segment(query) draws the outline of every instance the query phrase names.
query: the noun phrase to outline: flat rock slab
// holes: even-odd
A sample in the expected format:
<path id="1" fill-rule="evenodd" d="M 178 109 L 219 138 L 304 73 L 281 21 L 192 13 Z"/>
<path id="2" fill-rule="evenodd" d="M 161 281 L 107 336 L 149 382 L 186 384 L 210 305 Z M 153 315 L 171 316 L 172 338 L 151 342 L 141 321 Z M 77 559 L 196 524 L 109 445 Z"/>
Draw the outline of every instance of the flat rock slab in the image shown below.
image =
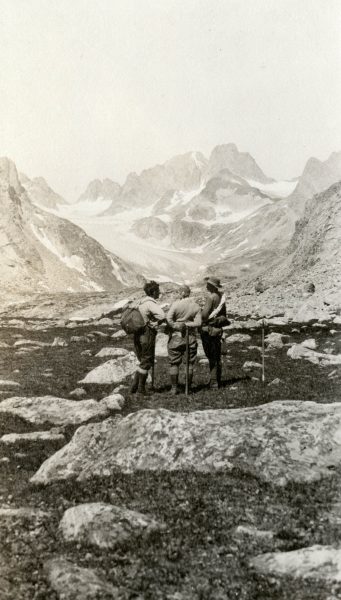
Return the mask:
<path id="1" fill-rule="evenodd" d="M 51 431 L 37 431 L 39 432 L 21 433 L 12 433 L 3 435 L 0 439 L 1 443 L 7 446 L 19 446 L 28 445 L 26 446 L 40 445 L 46 443 L 51 443 L 61 445 L 63 445 L 65 441 L 65 436 L 61 433 L 55 433 Z"/>
<path id="2" fill-rule="evenodd" d="M 333 469 L 341 463 L 341 403 L 321 404 L 309 401 L 288 401 L 273 402 L 253 408 L 205 410 L 186 413 L 176 413 L 163 409 L 138 411 L 120 419 L 108 419 L 101 423 L 94 423 L 78 428 L 70 442 L 43 463 L 31 481 L 40 484 L 72 478 L 85 481 L 95 476 L 108 477 L 115 471 L 130 473 L 137 471 L 174 471 L 181 470 L 203 472 L 238 470 L 279 486 L 292 482 L 302 483 L 315 481 L 333 474 Z"/>
<path id="3" fill-rule="evenodd" d="M 248 526 L 240 525 L 236 527 L 234 532 L 236 536 L 241 537 L 248 537 L 256 539 L 272 540 L 275 534 L 270 530 L 261 530 L 254 526 Z"/>
<path id="4" fill-rule="evenodd" d="M 104 576 L 101 576 L 92 569 L 82 568 L 63 558 L 57 558 L 49 560 L 45 563 L 44 568 L 48 581 L 51 587 L 57 594 L 60 600 L 109 600 L 118 599 L 122 597 L 119 593 L 118 589 L 105 580 Z"/>
<path id="5" fill-rule="evenodd" d="M 111 357 L 115 358 L 127 355 L 129 352 L 127 349 L 114 347 L 105 347 L 100 350 L 95 356 L 98 357 Z"/>
<path id="6" fill-rule="evenodd" d="M 88 373 L 79 383 L 86 384 L 106 384 L 119 383 L 124 379 L 134 373 L 137 367 L 137 360 L 135 354 L 130 351 L 128 354 L 105 362 Z"/>
<path id="7" fill-rule="evenodd" d="M 49 517 L 49 513 L 33 507 L 22 507 L 18 508 L 0 505 L 0 520 L 42 520 Z"/>
<path id="8" fill-rule="evenodd" d="M 46 347 L 52 345 L 50 344 L 45 342 L 41 342 L 36 340 L 29 340 L 25 339 L 23 340 L 19 340 L 14 343 L 15 348 L 16 347 L 27 346 Z"/>
<path id="9" fill-rule="evenodd" d="M 250 342 L 251 340 L 251 336 L 247 334 L 237 334 L 239 333 L 226 337 L 225 336 L 225 341 L 227 344 L 240 343 Z"/>
<path id="10" fill-rule="evenodd" d="M 287 576 L 297 578 L 333 582 L 341 581 L 341 548 L 329 546 L 315 545 L 310 547 L 287 552 L 283 552 L 267 553 L 256 557 L 250 561 L 251 566 L 263 574 L 267 575 Z"/>
<path id="11" fill-rule="evenodd" d="M 114 548 L 133 540 L 140 536 L 146 537 L 152 533 L 164 527 L 152 518 L 135 511 L 109 504 L 99 503 L 86 503 L 71 508 L 66 511 L 63 516 L 60 523 L 60 529 L 66 542 L 76 542 L 87 545 L 91 544 L 103 549 Z"/>
<path id="12" fill-rule="evenodd" d="M 0 402 L 0 413 L 12 415 L 19 417 L 29 423 L 36 425 L 42 425 L 46 424 L 57 425 L 77 425 L 98 417 L 108 417 L 109 411 L 106 405 L 91 399 L 87 400 L 78 401 L 50 396 L 45 396 L 41 397 L 10 397 Z"/>
<path id="13" fill-rule="evenodd" d="M 10 380 L 6 380 L 0 379 L 0 387 L 21 387 L 20 383 Z"/>
<path id="14" fill-rule="evenodd" d="M 287 355 L 294 359 L 305 359 L 314 364 L 318 364 L 322 366 L 336 365 L 341 364 L 341 354 L 336 354 L 336 355 L 324 353 L 320 353 L 315 351 L 300 344 L 293 344 L 291 348 L 288 349 Z"/>

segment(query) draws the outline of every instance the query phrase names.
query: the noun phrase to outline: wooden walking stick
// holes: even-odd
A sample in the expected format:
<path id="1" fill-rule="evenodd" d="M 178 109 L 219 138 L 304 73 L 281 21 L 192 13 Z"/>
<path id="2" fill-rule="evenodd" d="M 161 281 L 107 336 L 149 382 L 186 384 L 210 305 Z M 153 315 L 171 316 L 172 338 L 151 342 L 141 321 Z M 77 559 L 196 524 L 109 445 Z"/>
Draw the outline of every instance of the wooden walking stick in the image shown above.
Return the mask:
<path id="1" fill-rule="evenodd" d="M 265 382 L 265 349 L 264 330 L 264 319 L 262 319 L 262 379 L 263 385 Z"/>
<path id="2" fill-rule="evenodd" d="M 153 361 L 151 371 L 151 389 L 154 390 L 155 374 L 155 346 L 154 348 Z"/>
<path id="3" fill-rule="evenodd" d="M 187 326 L 186 329 L 186 370 L 185 389 L 185 393 L 187 397 L 189 394 L 189 330 Z"/>

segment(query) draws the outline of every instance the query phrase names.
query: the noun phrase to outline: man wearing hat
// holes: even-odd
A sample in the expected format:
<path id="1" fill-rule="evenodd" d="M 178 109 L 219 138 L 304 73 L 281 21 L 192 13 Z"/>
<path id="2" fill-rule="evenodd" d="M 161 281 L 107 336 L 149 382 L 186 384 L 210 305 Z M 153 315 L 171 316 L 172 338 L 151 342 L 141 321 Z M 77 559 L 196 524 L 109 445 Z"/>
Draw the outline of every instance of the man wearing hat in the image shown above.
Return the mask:
<path id="1" fill-rule="evenodd" d="M 188 390 L 191 386 L 193 377 L 193 367 L 197 354 L 197 349 L 196 328 L 201 327 L 201 310 L 199 305 L 190 298 L 191 289 L 186 285 L 182 285 L 179 290 L 179 299 L 172 304 L 167 315 L 167 321 L 171 331 L 168 343 L 168 353 L 170 364 L 171 387 L 171 392 L 174 396 L 179 393 L 178 383 L 179 375 L 179 368 L 186 351 L 186 327 L 189 331 L 188 341 L 189 343 L 189 359 L 188 382 Z"/>
<path id="2" fill-rule="evenodd" d="M 214 389 L 219 387 L 221 383 L 221 348 L 222 328 L 229 323 L 226 314 L 225 296 L 219 279 L 213 276 L 206 279 L 207 296 L 205 305 L 202 311 L 202 322 L 201 337 L 205 353 L 209 361 L 210 375 L 210 388 Z"/>
<path id="3" fill-rule="evenodd" d="M 145 386 L 149 371 L 152 367 L 154 362 L 156 337 L 159 324 L 167 320 L 164 312 L 157 302 L 160 295 L 160 291 L 159 284 L 153 280 L 146 283 L 144 286 L 145 297 L 138 301 L 137 306 L 142 316 L 145 326 L 138 332 L 134 333 L 134 349 L 139 362 L 138 366 L 133 379 L 130 390 L 131 393 L 137 393 L 142 396 L 150 394 L 146 390 Z"/>

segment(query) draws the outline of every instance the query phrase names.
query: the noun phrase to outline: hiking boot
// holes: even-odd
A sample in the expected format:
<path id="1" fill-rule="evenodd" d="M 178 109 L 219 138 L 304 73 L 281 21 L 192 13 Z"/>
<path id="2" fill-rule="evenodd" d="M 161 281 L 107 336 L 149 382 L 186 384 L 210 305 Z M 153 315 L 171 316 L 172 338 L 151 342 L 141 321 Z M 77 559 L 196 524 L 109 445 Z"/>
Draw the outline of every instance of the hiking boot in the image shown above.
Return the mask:
<path id="1" fill-rule="evenodd" d="M 137 391 L 138 395 L 142 397 L 151 396 L 152 394 L 151 392 L 147 391 L 145 386 L 148 375 L 148 373 L 142 373 L 138 372 L 138 387 Z"/>
<path id="2" fill-rule="evenodd" d="M 133 380 L 130 387 L 130 393 L 132 393 L 132 394 L 136 393 L 138 389 L 139 379 L 139 373 L 137 370 L 134 375 Z"/>
<path id="3" fill-rule="evenodd" d="M 178 395 L 180 392 L 178 385 L 178 375 L 171 375 L 171 389 L 170 391 L 171 395 Z"/>

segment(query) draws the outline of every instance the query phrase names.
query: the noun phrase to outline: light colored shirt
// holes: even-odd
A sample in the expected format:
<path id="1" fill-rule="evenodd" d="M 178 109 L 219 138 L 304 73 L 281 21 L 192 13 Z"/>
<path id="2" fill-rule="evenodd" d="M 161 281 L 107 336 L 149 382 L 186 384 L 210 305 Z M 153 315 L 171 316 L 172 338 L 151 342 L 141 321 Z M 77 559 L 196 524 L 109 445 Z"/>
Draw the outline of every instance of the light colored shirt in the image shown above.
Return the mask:
<path id="1" fill-rule="evenodd" d="M 199 305 L 190 298 L 184 298 L 175 301 L 171 306 L 169 310 L 167 315 L 167 319 L 168 323 L 172 329 L 177 330 L 182 329 L 183 324 L 191 328 L 200 327 L 201 325 L 201 310 Z"/>
<path id="2" fill-rule="evenodd" d="M 137 305 L 142 315 L 144 321 L 150 328 L 156 329 L 159 323 L 167 318 L 163 310 L 154 298 L 147 296 L 139 301 Z"/>

